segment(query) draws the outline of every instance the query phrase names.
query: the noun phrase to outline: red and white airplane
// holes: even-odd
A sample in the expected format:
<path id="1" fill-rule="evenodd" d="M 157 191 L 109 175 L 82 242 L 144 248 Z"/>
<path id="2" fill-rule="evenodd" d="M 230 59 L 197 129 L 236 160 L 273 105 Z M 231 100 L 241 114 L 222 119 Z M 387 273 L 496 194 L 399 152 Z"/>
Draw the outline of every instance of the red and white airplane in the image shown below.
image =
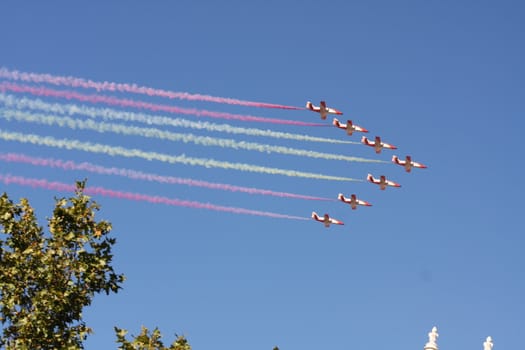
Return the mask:
<path id="1" fill-rule="evenodd" d="M 406 156 L 405 160 L 400 160 L 395 154 L 392 158 L 392 162 L 399 165 L 403 166 L 405 168 L 406 172 L 410 172 L 412 167 L 419 168 L 427 168 L 427 166 L 425 165 L 411 160 L 411 156 Z"/>
<path id="2" fill-rule="evenodd" d="M 352 194 L 350 198 L 345 197 L 341 192 L 338 196 L 338 199 L 343 202 L 349 204 L 353 210 L 357 209 L 358 204 L 359 205 L 364 206 L 371 206 L 373 205 L 368 202 L 363 200 L 358 199 L 355 194 Z"/>
<path id="3" fill-rule="evenodd" d="M 336 109 L 327 107 L 325 101 L 320 101 L 320 106 L 318 107 L 313 105 L 309 100 L 306 104 L 306 108 L 310 110 L 315 112 L 320 113 L 321 119 L 325 120 L 326 119 L 328 114 L 333 114 L 340 115 L 344 114 L 342 112 Z"/>
<path id="4" fill-rule="evenodd" d="M 353 124 L 351 120 L 347 120 L 346 124 L 341 123 L 337 118 L 333 118 L 333 125 L 341 129 L 345 129 L 347 133 L 350 137 L 354 132 L 361 132 L 368 133 L 368 130 L 359 126 Z"/>
<path id="5" fill-rule="evenodd" d="M 381 190 L 386 190 L 384 189 L 388 186 L 395 187 L 401 187 L 401 185 L 393 181 L 389 180 L 387 180 L 385 176 L 381 175 L 379 179 L 374 178 L 371 174 L 368 174 L 367 179 L 370 182 L 379 185 Z"/>
<path id="6" fill-rule="evenodd" d="M 322 218 L 318 216 L 319 215 L 315 212 L 312 212 L 312 215 L 311 215 L 314 220 L 324 223 L 324 226 L 328 228 L 331 224 L 343 225 L 345 224 L 341 221 L 331 218 L 328 214 L 324 214 L 324 215 Z"/>
<path id="7" fill-rule="evenodd" d="M 374 147 L 376 153 L 380 153 L 383 148 L 393 149 L 397 149 L 397 147 L 387 143 L 382 142 L 380 137 L 376 135 L 374 142 L 372 142 L 365 136 L 363 136 L 361 142 L 366 145 L 369 146 Z"/>

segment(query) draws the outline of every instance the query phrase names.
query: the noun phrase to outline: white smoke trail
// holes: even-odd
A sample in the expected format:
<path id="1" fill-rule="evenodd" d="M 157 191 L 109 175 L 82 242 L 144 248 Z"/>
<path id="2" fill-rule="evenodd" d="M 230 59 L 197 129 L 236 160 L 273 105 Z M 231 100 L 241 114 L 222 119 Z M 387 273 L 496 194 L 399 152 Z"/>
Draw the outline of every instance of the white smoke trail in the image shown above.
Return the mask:
<path id="1" fill-rule="evenodd" d="M 77 88 L 81 88 L 94 89 L 98 91 L 124 92 L 175 99 L 210 102 L 237 105 L 267 108 L 294 110 L 304 110 L 304 107 L 300 107 L 260 102 L 221 97 L 183 92 L 178 92 L 147 87 L 134 84 L 111 82 L 99 82 L 76 77 L 66 76 L 56 76 L 49 74 L 30 73 L 11 70 L 4 67 L 0 67 L 0 78 L 8 79 L 18 81 L 37 83 L 43 83 L 66 86 Z"/>
<path id="2" fill-rule="evenodd" d="M 5 131 L 0 128 L 0 139 L 19 142 L 71 150 L 78 150 L 87 152 L 105 154 L 111 156 L 118 156 L 134 158 L 139 158 L 151 161 L 158 161 L 173 164 L 181 164 L 211 168 L 219 168 L 223 169 L 257 173 L 323 180 L 340 181 L 347 181 L 362 182 L 362 180 L 358 179 L 305 172 L 260 166 L 242 163 L 235 163 L 210 159 L 189 157 L 183 154 L 176 156 L 161 153 L 144 151 L 137 149 L 131 149 L 81 141 L 68 139 L 58 139 L 51 137 Z"/>
<path id="3" fill-rule="evenodd" d="M 221 183 L 214 183 L 195 179 L 161 175 L 123 168 L 111 167 L 106 167 L 86 162 L 77 163 L 73 161 L 48 158 L 34 157 L 18 153 L 0 153 L 0 161 L 21 163 L 36 166 L 42 166 L 64 170 L 70 170 L 85 171 L 102 175 L 107 175 L 120 176 L 136 180 L 152 181 L 164 184 L 172 184 L 181 185 L 233 192 L 238 192 L 256 195 L 272 196 L 285 198 L 309 200 L 320 201 L 337 201 L 333 198 L 326 198 L 285 192 L 275 191 L 250 187 L 239 186 Z"/>
<path id="4" fill-rule="evenodd" d="M 326 153 L 292 148 L 286 147 L 225 139 L 189 134 L 175 133 L 158 129 L 121 125 L 123 124 L 106 123 L 102 122 L 98 123 L 92 120 L 81 120 L 68 117 L 58 117 L 49 115 L 31 114 L 15 110 L 0 109 L 0 117 L 8 120 L 12 119 L 18 121 L 44 124 L 52 126 L 67 127 L 73 129 L 90 130 L 102 133 L 107 132 L 111 132 L 130 136 L 140 136 L 150 138 L 155 138 L 168 141 L 177 142 L 192 143 L 203 146 L 228 148 L 255 151 L 263 153 L 274 153 L 330 160 L 335 160 L 352 162 L 375 163 L 383 163 L 386 161 Z"/>
<path id="5" fill-rule="evenodd" d="M 127 122 L 138 122 L 151 125 L 168 126 L 227 133 L 234 134 L 242 134 L 252 136 L 268 137 L 280 139 L 287 139 L 299 141 L 331 143 L 336 144 L 361 144 L 360 142 L 352 141 L 346 141 L 299 134 L 252 128 L 235 127 L 228 124 L 217 124 L 208 122 L 196 121 L 192 121 L 181 118 L 173 118 L 157 115 L 151 115 L 143 113 L 123 111 L 107 108 L 101 108 L 89 107 L 84 105 L 49 103 L 45 102 L 40 99 L 18 98 L 12 95 L 0 93 L 0 102 L 11 108 L 24 109 L 39 110 L 50 113 L 55 113 L 72 116 L 78 114 L 93 118 L 101 118 L 107 120 L 121 120 Z"/>
<path id="6" fill-rule="evenodd" d="M 113 96 L 99 95 L 88 95 L 79 93 L 75 91 L 56 90 L 43 87 L 38 87 L 14 84 L 8 82 L 0 81 L 0 91 L 4 92 L 9 91 L 16 93 L 28 93 L 37 96 L 42 96 L 56 98 L 64 98 L 70 100 L 75 100 L 97 104 L 101 103 L 117 107 L 145 109 L 156 112 L 160 111 L 165 112 L 178 114 L 193 115 L 199 117 L 204 117 L 252 122 L 268 123 L 285 125 L 325 127 L 327 125 L 320 123 L 315 123 L 292 120 L 262 117 L 250 115 L 244 115 L 190 108 L 183 108 L 170 105 L 166 105 L 134 100 L 117 98 Z"/>

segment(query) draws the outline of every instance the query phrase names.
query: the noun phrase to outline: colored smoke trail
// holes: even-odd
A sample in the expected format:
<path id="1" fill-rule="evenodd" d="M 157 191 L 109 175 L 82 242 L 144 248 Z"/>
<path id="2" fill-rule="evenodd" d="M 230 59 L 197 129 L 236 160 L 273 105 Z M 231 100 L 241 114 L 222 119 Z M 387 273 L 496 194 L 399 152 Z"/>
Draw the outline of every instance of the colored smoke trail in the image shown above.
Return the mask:
<path id="1" fill-rule="evenodd" d="M 186 119 L 178 118 L 173 118 L 157 115 L 151 115 L 142 113 L 123 111 L 107 108 L 95 108 L 82 105 L 68 104 L 48 103 L 39 99 L 17 98 L 12 95 L 8 95 L 0 93 L 0 102 L 11 108 L 24 109 L 39 110 L 50 113 L 55 113 L 72 116 L 78 114 L 93 118 L 101 118 L 107 120 L 121 120 L 127 122 L 138 122 L 153 125 L 178 127 L 234 134 L 240 134 L 252 136 L 270 137 L 280 139 L 287 139 L 299 141 L 318 142 L 338 144 L 361 144 L 360 142 L 352 141 L 347 141 L 297 134 L 252 128 L 237 127 L 226 124 L 217 124 L 200 121 L 190 121 Z"/>
<path id="2" fill-rule="evenodd" d="M 26 164 L 30 164 L 34 166 L 42 166 L 67 170 L 72 170 L 85 171 L 102 175 L 109 175 L 120 176 L 136 180 L 142 180 L 161 183 L 183 185 L 234 192 L 272 196 L 285 198 L 322 201 L 335 201 L 335 199 L 326 198 L 275 191 L 217 183 L 213 183 L 191 179 L 160 175 L 127 169 L 112 167 L 110 168 L 86 162 L 78 163 L 48 158 L 33 157 L 22 154 L 12 153 L 0 153 L 0 160 L 7 162 L 13 162 Z"/>
<path id="3" fill-rule="evenodd" d="M 248 209 L 242 208 L 213 205 L 215 204 L 183 200 L 158 196 L 152 196 L 138 193 L 117 191 L 100 187 L 85 187 L 84 193 L 90 195 L 99 195 L 108 197 L 153 203 L 184 207 L 189 208 L 202 209 L 239 214 L 259 216 L 274 218 L 309 221 L 309 218 L 289 215 Z M 53 182 L 42 179 L 27 178 L 19 176 L 15 176 L 0 173 L 0 181 L 7 185 L 14 184 L 36 188 L 41 188 L 56 191 L 73 192 L 76 190 L 76 186 L 58 182 Z"/>
<path id="4" fill-rule="evenodd" d="M 41 136 L 33 134 L 25 134 L 5 131 L 0 128 L 0 138 L 9 141 L 14 141 L 70 150 L 77 150 L 94 153 L 105 154 L 111 156 L 118 156 L 134 158 L 139 158 L 151 161 L 158 161 L 171 164 L 180 164 L 210 168 L 216 168 L 266 174 L 334 181 L 346 181 L 363 182 L 363 180 L 345 177 L 342 177 L 290 170 L 266 167 L 242 163 L 235 163 L 210 159 L 188 157 L 184 154 L 176 156 L 154 152 L 149 152 L 136 149 L 131 149 L 101 144 L 68 139 L 57 139 L 47 136 Z"/>
<path id="5" fill-rule="evenodd" d="M 95 104 L 100 103 L 104 103 L 113 106 L 142 109 L 172 113 L 214 118 L 232 120 L 237 120 L 247 122 L 274 123 L 273 124 L 305 126 L 326 126 L 328 125 L 317 123 L 311 123 L 296 121 L 271 118 L 260 117 L 248 115 L 242 115 L 189 108 L 184 108 L 126 99 L 120 99 L 112 96 L 96 95 L 87 95 L 75 92 L 75 91 L 55 90 L 42 87 L 35 87 L 15 84 L 6 82 L 0 83 L 0 91 L 5 92 L 9 91 L 17 93 L 29 93 L 38 96 L 71 99 Z"/>
<path id="6" fill-rule="evenodd" d="M 199 136 L 187 133 L 175 133 L 153 128 L 147 128 L 110 123 L 98 122 L 91 120 L 81 120 L 68 117 L 59 117 L 47 115 L 33 114 L 15 110 L 7 110 L 0 108 L 0 117 L 9 120 L 13 119 L 20 122 L 25 122 L 38 123 L 52 126 L 67 127 L 71 129 L 90 130 L 102 133 L 109 132 L 132 136 L 138 136 L 176 142 L 192 143 L 200 146 L 230 148 L 239 150 L 255 151 L 263 153 L 276 153 L 284 155 L 289 155 L 322 159 L 352 162 L 373 163 L 390 163 L 380 160 L 370 159 L 336 154 L 319 152 L 265 144 L 204 136 Z"/>
<path id="7" fill-rule="evenodd" d="M 254 107 L 291 110 L 303 110 L 306 108 L 275 104 L 250 101 L 206 95 L 183 92 L 177 92 L 141 86 L 135 84 L 131 84 L 110 82 L 98 82 L 70 76 L 56 76 L 48 74 L 30 73 L 13 70 L 9 70 L 0 66 L 0 78 L 18 81 L 36 83 L 44 83 L 61 86 L 66 86 L 76 88 L 96 89 L 98 91 L 122 92 L 176 99 L 209 102 Z"/>

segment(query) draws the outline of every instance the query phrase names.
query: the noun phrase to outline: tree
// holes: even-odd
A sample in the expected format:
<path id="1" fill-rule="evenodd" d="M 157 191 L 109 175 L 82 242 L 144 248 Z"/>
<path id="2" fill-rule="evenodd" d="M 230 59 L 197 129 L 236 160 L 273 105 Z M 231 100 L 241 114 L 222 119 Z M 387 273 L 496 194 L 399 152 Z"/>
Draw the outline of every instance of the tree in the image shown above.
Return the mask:
<path id="1" fill-rule="evenodd" d="M 142 327 L 141 332 L 138 336 L 134 336 L 134 340 L 130 342 L 126 338 L 127 331 L 126 330 L 115 327 L 115 329 L 117 336 L 117 343 L 121 344 L 118 350 L 191 350 L 191 347 L 184 336 L 177 336 L 177 338 L 169 347 L 165 347 L 161 340 L 162 335 L 156 327 L 150 335 L 148 328 Z"/>
<path id="2" fill-rule="evenodd" d="M 0 227 L 4 235 L 0 236 L 0 318 L 2 324 L 2 333 L 0 339 L 0 346 L 9 349 L 82 349 L 84 340 L 92 331 L 82 319 L 82 309 L 91 304 L 94 295 L 103 292 L 107 294 L 118 292 L 124 279 L 123 275 L 116 274 L 111 264 L 113 256 L 111 251 L 116 239 L 107 237 L 111 229 L 111 224 L 104 220 L 97 222 L 94 213 L 99 210 L 99 205 L 83 193 L 85 182 L 77 182 L 77 189 L 74 197 L 57 199 L 52 217 L 48 220 L 49 234 L 45 235 L 42 228 L 38 224 L 32 208 L 27 199 L 22 199 L 19 204 L 14 204 L 5 193 L 0 197 Z"/>

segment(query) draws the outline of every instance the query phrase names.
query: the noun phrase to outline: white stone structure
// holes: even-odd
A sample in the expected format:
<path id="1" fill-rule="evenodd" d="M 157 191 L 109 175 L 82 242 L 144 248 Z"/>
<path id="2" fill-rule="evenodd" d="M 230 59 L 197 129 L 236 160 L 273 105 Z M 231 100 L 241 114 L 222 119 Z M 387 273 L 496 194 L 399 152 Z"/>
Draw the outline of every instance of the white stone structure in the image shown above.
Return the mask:
<path id="1" fill-rule="evenodd" d="M 423 350 L 438 350 L 437 339 L 440 336 L 437 332 L 437 327 L 434 326 L 431 331 L 431 332 L 428 333 L 428 341 L 425 346 Z M 493 344 L 492 339 L 489 335 L 483 344 L 483 350 L 492 350 L 493 348 Z"/>
<path id="2" fill-rule="evenodd" d="M 438 350 L 437 339 L 439 336 L 439 334 L 437 332 L 437 327 L 433 326 L 432 331 L 428 333 L 428 337 L 429 339 L 424 348 L 424 350 Z"/>
<path id="3" fill-rule="evenodd" d="M 492 350 L 493 346 L 492 339 L 489 335 L 486 339 L 486 340 L 483 344 L 484 350 Z"/>

